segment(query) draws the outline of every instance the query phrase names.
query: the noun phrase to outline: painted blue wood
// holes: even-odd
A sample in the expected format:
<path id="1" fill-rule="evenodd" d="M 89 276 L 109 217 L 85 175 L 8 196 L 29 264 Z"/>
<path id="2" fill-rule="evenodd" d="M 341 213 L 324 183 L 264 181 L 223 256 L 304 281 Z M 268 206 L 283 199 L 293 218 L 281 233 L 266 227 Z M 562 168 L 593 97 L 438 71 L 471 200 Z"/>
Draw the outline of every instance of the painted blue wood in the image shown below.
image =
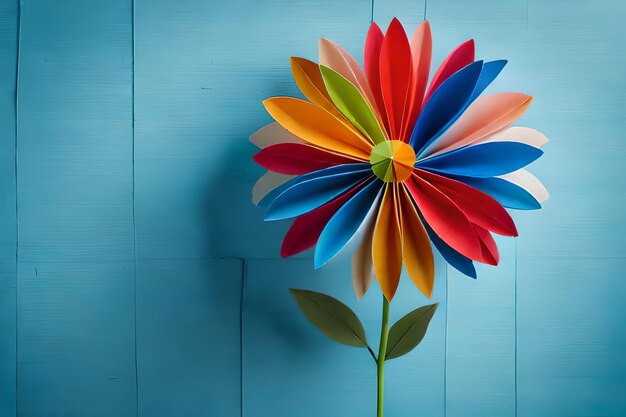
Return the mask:
<path id="1" fill-rule="evenodd" d="M 284 1 L 278 0 L 259 2 L 240 0 L 223 3 L 200 0 L 186 1 L 183 6 L 178 0 L 138 1 L 136 5 L 136 157 L 138 258 L 157 258 L 194 259 L 210 256 L 245 257 L 276 257 L 280 248 L 280 238 L 287 228 L 262 222 L 262 212 L 250 204 L 251 187 L 263 171 L 250 162 L 255 149 L 247 140 L 248 136 L 271 120 L 261 105 L 262 100 L 274 95 L 298 95 L 289 66 L 289 56 L 294 55 L 317 59 L 318 36 L 328 36 L 360 55 L 368 24 L 369 0 Z M 258 245 L 258 236 L 264 236 L 265 245 Z"/>
<path id="2" fill-rule="evenodd" d="M 124 417 L 136 415 L 135 371 L 134 366 L 134 320 L 133 292 L 128 290 L 133 278 L 133 264 L 128 262 L 101 262 L 97 263 L 19 263 L 19 323 L 18 404 L 20 416 L 119 416 Z"/>
<path id="3" fill-rule="evenodd" d="M 101 2 L 67 1 L 61 3 L 30 0 L 23 2 L 21 18 L 18 153 L 19 262 L 18 267 L 18 412 L 20 416 L 136 416 L 134 322 L 134 263 L 132 213 L 132 5 L 126 0 Z"/>
<path id="4" fill-rule="evenodd" d="M 557 258 L 527 259 L 522 257 L 518 262 L 518 290 L 519 294 L 518 327 L 518 417 L 579 416 L 626 416 L 626 362 L 623 355 L 626 339 L 623 324 L 626 317 L 626 305 L 623 300 L 626 293 L 626 283 L 621 272 L 625 258 L 581 258 L 577 259 Z"/>
<path id="5" fill-rule="evenodd" d="M 18 0 L 0 2 L 0 416 L 11 416 L 16 414 L 16 268 L 16 214 L 15 205 L 16 201 L 15 172 L 15 112 L 18 22 L 19 16 Z"/>
<path id="6" fill-rule="evenodd" d="M 322 269 L 312 269 L 312 259 L 299 260 L 249 260 L 243 308 L 243 416 L 248 417 L 276 416 L 373 415 L 376 401 L 376 366 L 367 350 L 339 345 L 324 336 L 303 317 L 287 288 L 309 289 L 329 294 L 350 306 L 360 317 L 366 330 L 368 340 L 374 351 L 378 350 L 382 296 L 378 285 L 374 284 L 362 301 L 357 301 L 352 288 L 349 260 L 334 260 Z M 432 300 L 441 304 L 421 345 L 406 356 L 389 361 L 386 366 L 386 409 L 389 416 L 419 414 L 434 416 L 444 416 L 445 276 L 445 265 L 437 258 L 437 281 Z M 415 287 L 407 276 L 403 276 L 398 293 L 391 303 L 390 323 L 394 322 L 405 314 L 422 305 L 431 303 Z"/>
<path id="7" fill-rule="evenodd" d="M 241 381 L 240 356 L 240 305 L 244 265 L 242 260 L 211 260 L 199 261 L 177 260 L 160 260 L 141 263 L 138 267 L 137 298 L 138 403 L 140 416 L 153 417 L 240 416 L 241 399 L 240 392 Z"/>

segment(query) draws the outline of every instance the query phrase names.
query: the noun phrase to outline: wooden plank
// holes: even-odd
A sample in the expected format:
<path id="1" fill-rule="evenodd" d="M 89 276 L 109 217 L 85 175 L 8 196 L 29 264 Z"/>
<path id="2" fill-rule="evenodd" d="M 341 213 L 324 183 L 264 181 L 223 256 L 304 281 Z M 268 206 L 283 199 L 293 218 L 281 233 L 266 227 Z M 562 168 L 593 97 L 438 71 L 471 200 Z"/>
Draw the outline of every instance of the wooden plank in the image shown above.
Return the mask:
<path id="1" fill-rule="evenodd" d="M 573 2 L 561 1 L 530 1 L 528 7 L 528 46 L 527 67 L 530 91 L 537 98 L 527 119 L 529 124 L 545 131 L 552 141 L 546 146 L 546 156 L 533 165 L 532 169 L 545 183 L 552 195 L 542 211 L 520 218 L 520 226 L 527 231 L 519 243 L 520 255 L 530 257 L 591 256 L 595 257 L 622 256 L 626 241 L 626 234 L 618 232 L 626 228 L 626 217 L 623 208 L 626 203 L 626 166 L 623 162 L 623 156 L 626 152 L 626 143 L 623 139 L 623 104 L 626 100 L 626 81 L 623 76 L 626 69 L 626 33 L 623 29 L 623 23 L 626 19 L 626 3 L 614 1 L 601 3 L 582 0 Z"/>
<path id="2" fill-rule="evenodd" d="M 19 156 L 20 262 L 94 261 L 110 260 L 127 261 L 133 259 L 132 218 L 132 5 L 129 0 L 115 0 L 97 4 L 78 0 L 67 0 L 61 4 L 38 0 L 23 4 L 22 19 L 19 107 Z"/>
<path id="3" fill-rule="evenodd" d="M 41 0 L 24 1 L 22 9 L 18 147 L 19 289 L 18 407 L 20 416 L 132 416 L 136 415 L 132 198 L 132 12 L 130 0 L 91 2 L 75 0 L 53 3 Z"/>
<path id="4" fill-rule="evenodd" d="M 16 296 L 16 224 L 15 149 L 15 111 L 19 8 L 18 0 L 0 2 L 0 416 L 16 416 Z"/>
<path id="5" fill-rule="evenodd" d="M 172 260 L 142 262 L 138 270 L 137 295 L 137 346 L 138 352 L 139 416 L 161 417 L 178 416 L 184 417 L 207 416 L 241 416 L 240 377 L 240 306 L 243 271 L 243 262 L 238 260 L 174 261 Z"/>
<path id="6" fill-rule="evenodd" d="M 20 263 L 18 276 L 20 287 L 18 302 L 20 306 L 19 319 L 18 405 L 20 416 L 136 416 L 136 396 L 133 340 L 134 336 L 134 319 L 133 292 L 128 290 L 133 278 L 133 264 L 128 262 L 74 263 L 38 263 Z"/>
<path id="7" fill-rule="evenodd" d="M 256 149 L 246 141 L 249 135 L 271 120 L 261 105 L 261 100 L 274 95 L 299 95 L 291 76 L 289 57 L 295 55 L 317 60 L 318 36 L 326 36 L 343 44 L 360 58 L 369 15 L 369 0 L 350 0 L 338 2 L 290 1 L 273 0 L 260 3 L 248 0 L 235 0 L 225 3 L 197 0 L 187 1 L 183 8 L 178 0 L 136 1 L 136 185 L 138 255 L 139 259 L 197 259 L 213 256 L 236 257 L 276 257 L 280 247 L 280 239 L 286 228 L 262 222 L 262 212 L 250 203 L 252 184 L 263 172 L 250 160 Z M 264 236 L 264 245 L 257 244 L 258 236 Z"/>
<path id="8" fill-rule="evenodd" d="M 510 417 L 515 415 L 515 259 L 515 240 L 499 241 L 499 247 L 503 254 L 500 264 L 497 268 L 477 264 L 478 279 L 474 280 L 465 276 L 448 265 L 448 318 L 446 375 L 447 387 L 446 391 L 447 417 L 495 416 Z"/>
<path id="9" fill-rule="evenodd" d="M 381 309 L 381 293 L 376 283 L 361 302 L 357 302 L 352 289 L 349 261 L 335 261 L 319 270 L 314 270 L 310 260 L 260 260 L 249 262 L 243 309 L 243 416 L 248 417 L 274 416 L 369 415 L 374 414 L 376 398 L 376 367 L 367 351 L 336 344 L 321 334 L 302 316 L 287 289 L 291 287 L 324 292 L 348 304 L 359 316 L 365 326 L 369 342 L 377 351 Z M 388 362 L 386 368 L 386 412 L 390 415 L 411 415 L 416 413 L 432 416 L 443 416 L 444 341 L 445 333 L 445 268 L 442 262 L 437 260 L 437 282 L 433 299 L 442 303 L 422 344 L 407 356 Z M 408 312 L 429 301 L 417 291 L 407 276 L 403 276 L 398 293 L 391 304 L 391 319 L 392 323 Z"/>
<path id="10" fill-rule="evenodd" d="M 623 353 L 626 346 L 626 335 L 621 329 L 626 319 L 626 305 L 623 299 L 626 292 L 626 284 L 622 272 L 625 258 L 606 258 L 602 259 L 584 258 L 575 259 L 567 258 L 533 259 L 521 258 L 518 262 L 519 309 L 518 314 L 518 363 L 519 417 L 578 416 L 626 416 L 626 364 Z"/>

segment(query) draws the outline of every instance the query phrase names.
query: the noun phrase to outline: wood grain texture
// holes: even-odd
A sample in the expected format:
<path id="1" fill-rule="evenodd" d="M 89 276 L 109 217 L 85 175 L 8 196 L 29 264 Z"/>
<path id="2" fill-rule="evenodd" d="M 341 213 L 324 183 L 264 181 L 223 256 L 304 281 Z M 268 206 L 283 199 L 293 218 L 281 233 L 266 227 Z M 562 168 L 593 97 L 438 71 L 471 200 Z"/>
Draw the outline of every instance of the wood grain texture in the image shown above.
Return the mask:
<path id="1" fill-rule="evenodd" d="M 585 417 L 600 416 L 626 416 L 626 361 L 623 353 L 626 347 L 626 334 L 621 329 L 626 318 L 626 306 L 624 299 L 626 283 L 621 272 L 625 258 L 583 258 L 575 259 L 557 258 L 523 259 L 518 260 L 518 286 L 519 298 L 518 321 L 518 417 L 579 416 Z"/>
<path id="2" fill-rule="evenodd" d="M 262 211 L 250 204 L 252 184 L 263 172 L 250 161 L 255 149 L 247 140 L 248 136 L 271 120 L 260 103 L 263 99 L 276 95 L 299 95 L 291 75 L 289 56 L 295 55 L 317 60 L 318 37 L 325 36 L 336 40 L 360 55 L 368 24 L 369 0 L 321 1 L 265 1 L 235 0 L 225 3 L 196 0 L 181 2 L 174 0 L 138 1 L 136 6 L 136 156 L 138 258 L 198 259 L 213 256 L 240 257 L 278 257 L 280 239 L 287 227 L 262 222 Z M 258 236 L 264 236 L 264 244 L 258 245 Z"/>
<path id="3" fill-rule="evenodd" d="M 340 260 L 333 261 L 322 270 L 312 270 L 312 260 L 255 260 L 249 262 L 243 308 L 243 416 L 248 417 L 277 416 L 370 415 L 375 408 L 376 367 L 367 351 L 337 344 L 324 336 L 303 317 L 287 289 L 292 288 L 308 289 L 328 294 L 347 304 L 357 313 L 364 325 L 369 343 L 375 350 L 378 345 L 382 295 L 378 285 L 374 284 L 362 301 L 357 301 L 352 288 L 349 262 Z M 432 416 L 444 416 L 445 265 L 437 258 L 436 271 L 438 277 L 432 300 L 441 304 L 430 326 L 426 337 L 417 349 L 402 358 L 389 361 L 386 366 L 386 410 L 389 415 L 410 415 L 418 410 L 422 414 Z M 397 294 L 391 304 L 390 323 L 394 323 L 405 314 L 422 305 L 431 303 L 415 287 L 409 277 L 404 274 Z"/>
<path id="4" fill-rule="evenodd" d="M 19 6 L 17 1 L 5 1 L 0 3 L 0 416 L 11 416 L 16 414 L 16 270 L 16 223 L 15 148 L 15 117 L 16 83 Z"/>
<path id="5" fill-rule="evenodd" d="M 240 305 L 244 264 L 241 260 L 174 261 L 172 260 L 142 262 L 138 268 L 137 297 L 137 331 L 139 416 L 154 417 L 240 416 L 241 399 L 240 394 L 241 377 L 240 360 Z"/>
<path id="6" fill-rule="evenodd" d="M 20 416 L 136 416 L 134 322 L 134 272 L 132 204 L 132 7 L 128 0 L 53 2 L 30 0 L 23 2 L 21 19 L 18 154 L 19 283 L 18 306 L 18 410 Z"/>

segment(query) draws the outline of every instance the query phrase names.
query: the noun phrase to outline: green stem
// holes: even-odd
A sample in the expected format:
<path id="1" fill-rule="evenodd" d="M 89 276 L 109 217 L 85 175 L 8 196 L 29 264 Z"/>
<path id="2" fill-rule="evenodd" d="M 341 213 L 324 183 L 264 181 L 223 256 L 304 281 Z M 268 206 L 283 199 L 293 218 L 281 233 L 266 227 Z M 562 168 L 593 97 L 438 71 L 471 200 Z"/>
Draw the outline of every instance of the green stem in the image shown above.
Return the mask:
<path id="1" fill-rule="evenodd" d="M 387 347 L 388 339 L 389 304 L 389 303 L 383 294 L 382 319 L 380 340 L 380 344 L 377 361 L 377 417 L 383 417 L 384 409 L 384 367 Z"/>

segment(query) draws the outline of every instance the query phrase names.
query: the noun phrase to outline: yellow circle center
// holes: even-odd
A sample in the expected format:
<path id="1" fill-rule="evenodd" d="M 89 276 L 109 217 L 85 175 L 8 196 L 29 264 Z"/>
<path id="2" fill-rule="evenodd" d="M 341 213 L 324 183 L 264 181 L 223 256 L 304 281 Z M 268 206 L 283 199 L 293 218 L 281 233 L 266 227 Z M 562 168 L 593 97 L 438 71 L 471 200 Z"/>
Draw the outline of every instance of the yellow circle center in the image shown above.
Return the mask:
<path id="1" fill-rule="evenodd" d="M 380 179 L 385 182 L 402 182 L 411 176 L 416 159 L 416 155 L 412 147 L 403 141 L 397 140 L 384 141 L 376 145 L 373 149 L 370 156 L 370 162 L 373 173 Z"/>

